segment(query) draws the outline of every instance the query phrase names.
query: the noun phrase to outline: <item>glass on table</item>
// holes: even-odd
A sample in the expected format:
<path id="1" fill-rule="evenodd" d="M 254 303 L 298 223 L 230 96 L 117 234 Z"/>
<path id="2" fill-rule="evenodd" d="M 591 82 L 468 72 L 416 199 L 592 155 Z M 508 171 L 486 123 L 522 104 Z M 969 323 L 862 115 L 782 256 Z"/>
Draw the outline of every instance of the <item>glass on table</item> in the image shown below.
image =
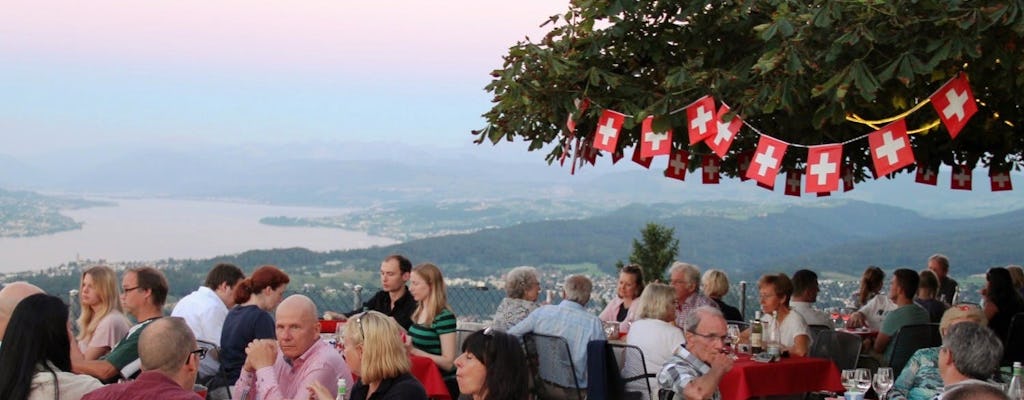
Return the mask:
<path id="1" fill-rule="evenodd" d="M 841 371 L 841 382 L 847 392 L 851 392 L 855 390 L 857 386 L 856 375 L 856 369 L 845 369 Z"/>
<path id="2" fill-rule="evenodd" d="M 727 324 L 727 335 L 730 341 L 733 353 L 736 353 L 738 348 L 741 331 L 737 324 Z"/>
<path id="3" fill-rule="evenodd" d="M 878 395 L 880 400 L 884 400 L 887 393 L 891 388 L 894 382 L 892 368 L 886 367 L 880 367 L 876 372 L 873 382 L 873 388 Z"/>
<path id="4" fill-rule="evenodd" d="M 871 378 L 871 373 L 869 369 L 865 368 L 857 368 L 855 374 L 856 387 L 858 392 L 865 393 L 870 388 L 872 383 Z"/>

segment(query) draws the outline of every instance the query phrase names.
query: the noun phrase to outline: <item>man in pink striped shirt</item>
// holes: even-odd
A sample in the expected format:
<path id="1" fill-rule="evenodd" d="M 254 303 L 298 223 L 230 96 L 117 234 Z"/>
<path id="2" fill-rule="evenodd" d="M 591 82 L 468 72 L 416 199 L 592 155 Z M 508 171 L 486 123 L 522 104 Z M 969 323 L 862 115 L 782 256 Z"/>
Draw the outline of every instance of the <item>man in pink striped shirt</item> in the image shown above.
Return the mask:
<path id="1" fill-rule="evenodd" d="M 288 296 L 278 307 L 276 314 L 276 340 L 253 340 L 246 349 L 247 357 L 241 374 L 233 389 L 233 398 L 249 400 L 307 399 L 308 395 L 307 387 L 317 381 L 332 392 L 337 392 L 337 382 L 340 376 L 352 383 L 351 371 L 337 350 L 320 339 L 317 308 L 308 297 L 301 295 Z"/>

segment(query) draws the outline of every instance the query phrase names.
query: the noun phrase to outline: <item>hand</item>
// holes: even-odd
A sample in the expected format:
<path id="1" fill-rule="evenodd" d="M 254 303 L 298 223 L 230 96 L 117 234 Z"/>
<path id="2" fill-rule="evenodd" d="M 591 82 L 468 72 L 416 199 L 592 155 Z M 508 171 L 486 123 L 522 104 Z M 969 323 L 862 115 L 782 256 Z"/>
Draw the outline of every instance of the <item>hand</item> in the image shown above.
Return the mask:
<path id="1" fill-rule="evenodd" d="M 848 329 L 853 329 L 861 327 L 866 325 L 865 318 L 864 314 L 858 311 L 850 315 L 849 319 L 846 323 L 845 327 Z"/>
<path id="2" fill-rule="evenodd" d="M 311 400 L 334 400 L 331 394 L 322 384 L 317 381 L 313 381 L 311 385 L 307 387 L 308 392 L 309 390 Z"/>
<path id="3" fill-rule="evenodd" d="M 331 311 L 326 311 L 324 314 L 324 319 L 326 320 L 347 321 L 347 317 L 343 314 L 338 313 Z"/>
<path id="4" fill-rule="evenodd" d="M 276 341 L 267 339 L 257 339 L 250 343 L 246 348 L 246 352 L 247 356 L 246 363 L 251 365 L 252 370 L 257 370 L 261 368 L 273 365 L 276 360 L 277 352 L 277 345 Z"/>
<path id="5" fill-rule="evenodd" d="M 729 371 L 732 367 L 734 362 L 732 358 L 729 354 L 719 353 L 715 353 L 709 361 L 709 365 L 713 368 L 717 368 L 723 371 Z"/>

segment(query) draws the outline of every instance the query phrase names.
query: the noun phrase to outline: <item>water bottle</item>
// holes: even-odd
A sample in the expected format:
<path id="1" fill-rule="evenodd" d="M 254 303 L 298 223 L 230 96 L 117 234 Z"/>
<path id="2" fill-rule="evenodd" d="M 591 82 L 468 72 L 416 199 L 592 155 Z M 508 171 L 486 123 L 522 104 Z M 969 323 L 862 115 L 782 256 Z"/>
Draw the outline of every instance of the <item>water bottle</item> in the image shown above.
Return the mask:
<path id="1" fill-rule="evenodd" d="M 751 333 L 750 337 L 751 351 L 753 354 L 757 354 L 763 351 L 762 345 L 762 341 L 763 327 L 761 321 L 761 311 L 755 311 L 755 319 L 751 323 Z"/>
<path id="2" fill-rule="evenodd" d="M 1024 399 L 1024 382 L 1021 381 L 1024 379 L 1024 369 L 1022 366 L 1021 362 L 1013 362 L 1013 375 L 1007 390 L 1008 397 L 1012 400 L 1020 400 Z"/>
<path id="3" fill-rule="evenodd" d="M 769 323 L 765 336 L 765 346 L 767 349 L 768 354 L 775 358 L 781 357 L 781 350 L 780 341 L 781 341 L 779 329 L 779 324 L 777 311 L 773 311 L 772 318 Z"/>
<path id="4" fill-rule="evenodd" d="M 338 378 L 338 387 L 336 400 L 347 400 L 347 381 L 343 378 Z"/>

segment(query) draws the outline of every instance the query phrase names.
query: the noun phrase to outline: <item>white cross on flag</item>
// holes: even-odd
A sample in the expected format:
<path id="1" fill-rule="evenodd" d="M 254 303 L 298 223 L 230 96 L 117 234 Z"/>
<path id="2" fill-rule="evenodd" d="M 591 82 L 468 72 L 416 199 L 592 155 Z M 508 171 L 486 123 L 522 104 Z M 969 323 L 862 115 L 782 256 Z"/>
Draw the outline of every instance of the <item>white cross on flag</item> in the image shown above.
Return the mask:
<path id="1" fill-rule="evenodd" d="M 786 184 L 784 192 L 785 195 L 800 197 L 801 195 L 801 172 L 795 169 L 791 169 L 787 171 Z"/>
<path id="2" fill-rule="evenodd" d="M 842 148 L 842 144 L 831 144 L 829 145 L 811 146 L 808 151 L 807 165 L 805 174 L 807 178 L 805 186 L 805 192 L 812 193 L 830 192 L 838 190 L 841 168 Z"/>
<path id="3" fill-rule="evenodd" d="M 915 182 L 925 184 L 936 186 L 937 184 L 937 168 L 924 166 L 919 165 L 917 169 L 916 173 Z"/>
<path id="4" fill-rule="evenodd" d="M 968 121 L 978 110 L 966 74 L 961 72 L 943 86 L 930 97 L 931 102 L 952 138 L 955 138 Z"/>
<path id="5" fill-rule="evenodd" d="M 702 141 L 709 137 L 716 135 L 718 127 L 716 110 L 714 98 L 710 96 L 705 96 L 686 107 L 687 119 L 687 126 L 689 138 L 689 144 L 693 145 Z"/>
<path id="6" fill-rule="evenodd" d="M 789 144 L 766 135 L 762 135 L 745 176 L 756 181 L 763 186 L 768 187 L 774 187 L 774 183 L 777 175 L 780 169 L 782 159 Z"/>
<path id="7" fill-rule="evenodd" d="M 1008 170 L 1002 170 L 990 169 L 991 191 L 1007 191 L 1012 190 L 1012 184 L 1011 177 Z"/>
<path id="8" fill-rule="evenodd" d="M 951 181 L 951 189 L 958 190 L 972 190 L 972 168 L 968 168 L 967 166 L 955 166 L 953 169 L 953 173 Z"/>
<path id="9" fill-rule="evenodd" d="M 662 155 L 668 155 L 672 151 L 671 147 L 672 141 L 672 130 L 670 129 L 664 132 L 654 132 L 653 127 L 654 116 L 648 116 L 642 122 L 640 152 L 641 157 L 646 158 Z"/>
<path id="10" fill-rule="evenodd" d="M 689 153 L 684 150 L 671 149 L 671 156 L 669 160 L 668 165 L 664 172 L 664 176 L 675 179 L 681 180 L 685 180 L 685 176 L 689 158 Z"/>
<path id="11" fill-rule="evenodd" d="M 715 119 L 717 127 L 714 135 L 709 135 L 705 140 L 706 145 L 714 151 L 720 158 L 724 159 L 735 137 L 738 133 L 742 125 L 742 120 L 739 115 L 735 115 L 728 123 L 723 122 L 723 117 L 730 111 L 729 107 L 723 104 L 719 109 Z"/>
<path id="12" fill-rule="evenodd" d="M 868 138 L 871 155 L 877 176 L 885 176 L 902 168 L 914 163 L 915 159 L 907 133 L 905 119 L 900 119 L 870 134 Z"/>
<path id="13" fill-rule="evenodd" d="M 702 182 L 705 184 L 720 184 L 720 165 L 719 158 L 714 155 L 704 155 L 702 158 Z"/>
<path id="14" fill-rule="evenodd" d="M 593 148 L 610 152 L 615 152 L 620 130 L 625 118 L 623 114 L 607 109 L 602 111 L 600 119 L 594 135 L 594 141 Z"/>

